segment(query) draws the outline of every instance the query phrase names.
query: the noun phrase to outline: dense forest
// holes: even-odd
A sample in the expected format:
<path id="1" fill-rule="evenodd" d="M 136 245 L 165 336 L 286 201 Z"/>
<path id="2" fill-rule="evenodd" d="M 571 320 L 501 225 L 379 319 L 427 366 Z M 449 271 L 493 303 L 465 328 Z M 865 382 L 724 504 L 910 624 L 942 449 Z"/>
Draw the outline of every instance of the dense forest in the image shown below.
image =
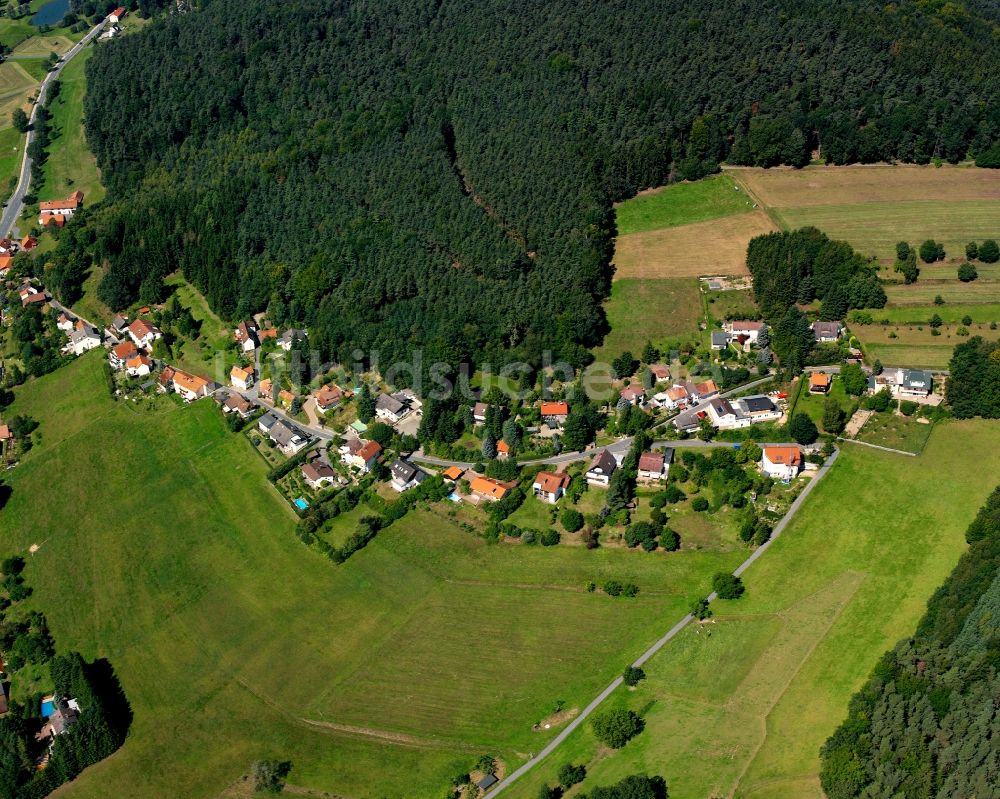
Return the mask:
<path id="1" fill-rule="evenodd" d="M 823 748 L 822 785 L 829 799 L 890 799 L 924 799 L 931 796 L 946 799 L 994 799 L 1000 796 L 1000 751 L 996 746 L 1000 733 L 997 697 L 1000 691 L 1000 488 L 994 491 L 966 532 L 969 548 L 945 584 L 933 596 L 913 638 L 904 641 L 884 656 L 866 685 L 852 700 L 848 718 Z"/>
<path id="2" fill-rule="evenodd" d="M 384 363 L 424 346 L 424 361 L 539 361 L 543 349 L 579 365 L 607 330 L 599 304 L 608 292 L 614 227 L 611 203 L 647 186 L 713 172 L 722 160 L 745 165 L 804 164 L 816 149 L 830 162 L 956 160 L 988 150 L 1000 134 L 1000 44 L 993 21 L 956 2 L 905 0 L 889 5 L 871 0 L 633 0 L 528 4 L 499 0 L 372 3 L 326 0 L 207 0 L 196 13 L 170 15 L 141 32 L 100 47 L 88 66 L 86 132 L 110 191 L 110 200 L 73 223 L 86 229 L 72 235 L 104 270 L 99 296 L 114 309 L 163 297 L 163 276 L 180 267 L 227 319 L 266 309 L 276 323 L 306 324 L 323 357 L 346 361 L 355 347 L 379 352 Z M 87 269 L 67 269 L 58 274 L 57 293 L 72 300 Z"/>

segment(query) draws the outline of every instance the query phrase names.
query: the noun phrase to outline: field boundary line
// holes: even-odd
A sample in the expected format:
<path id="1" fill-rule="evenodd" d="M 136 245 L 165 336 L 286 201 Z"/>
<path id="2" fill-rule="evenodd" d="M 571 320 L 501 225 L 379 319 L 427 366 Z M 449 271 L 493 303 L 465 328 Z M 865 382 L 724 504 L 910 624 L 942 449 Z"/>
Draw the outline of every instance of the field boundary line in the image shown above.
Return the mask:
<path id="1" fill-rule="evenodd" d="M 916 453 L 888 447 L 867 442 L 861 440 L 838 437 L 838 440 L 856 444 L 891 453 L 903 455 L 911 457 L 918 457 L 920 453 Z"/>
<path id="2" fill-rule="evenodd" d="M 759 196 L 749 188 L 747 184 L 740 178 L 738 170 L 725 170 L 725 174 L 730 175 L 734 181 L 747 196 L 752 199 L 758 209 L 763 210 L 766 215 L 777 228 L 782 231 L 787 231 L 789 228 L 780 217 L 775 210 L 763 202 Z"/>
<path id="3" fill-rule="evenodd" d="M 510 786 L 517 780 L 540 763 L 566 740 L 603 702 L 623 684 L 623 676 L 618 676 L 536 755 L 527 761 L 500 782 L 489 795 L 495 796 Z M 817 474 L 794 500 L 786 513 L 774 528 L 771 538 L 752 552 L 748 558 L 731 573 L 737 577 L 741 575 L 768 550 L 779 537 L 815 488 L 832 468 L 841 452 L 836 449 L 823 465 Z M 689 612 L 633 662 L 632 667 L 640 667 L 653 657 L 695 618 Z M 714 591 L 706 597 L 709 604 L 718 597 Z"/>

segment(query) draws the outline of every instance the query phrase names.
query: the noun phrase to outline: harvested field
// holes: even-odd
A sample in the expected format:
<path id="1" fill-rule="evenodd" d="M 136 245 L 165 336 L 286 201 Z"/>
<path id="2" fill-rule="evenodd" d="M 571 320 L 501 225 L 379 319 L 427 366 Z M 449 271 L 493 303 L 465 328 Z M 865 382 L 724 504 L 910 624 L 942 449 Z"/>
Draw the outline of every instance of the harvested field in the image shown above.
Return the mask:
<path id="1" fill-rule="evenodd" d="M 792 208 L 841 204 L 855 204 L 879 202 L 888 203 L 918 200 L 927 201 L 1000 200 L 1000 171 L 970 167 L 898 165 L 868 165 L 839 167 L 810 167 L 799 170 L 789 168 L 767 169 L 733 169 L 726 172 L 745 185 L 763 204 L 774 208 Z"/>
<path id="2" fill-rule="evenodd" d="M 908 285 L 888 285 L 884 286 L 890 305 L 895 306 L 913 306 L 930 305 L 938 295 L 948 304 L 972 305 L 977 304 L 988 304 L 1000 302 L 1000 281 L 975 281 L 968 283 L 963 283 L 957 280 L 945 281 L 925 281 L 921 279 L 916 283 Z"/>
<path id="3" fill-rule="evenodd" d="M 777 229 L 763 210 L 750 213 L 729 216 L 709 221 L 622 236 L 617 239 L 614 261 L 616 268 L 615 279 L 632 278 L 665 278 L 694 277 L 707 274 L 747 274 L 745 263 L 747 244 L 754 237 Z"/>

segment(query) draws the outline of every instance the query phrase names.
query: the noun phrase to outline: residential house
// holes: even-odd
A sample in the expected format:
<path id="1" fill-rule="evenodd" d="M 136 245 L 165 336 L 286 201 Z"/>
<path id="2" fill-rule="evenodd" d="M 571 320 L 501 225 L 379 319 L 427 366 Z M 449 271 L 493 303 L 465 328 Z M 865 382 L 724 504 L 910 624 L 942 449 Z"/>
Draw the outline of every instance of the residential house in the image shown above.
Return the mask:
<path id="1" fill-rule="evenodd" d="M 586 473 L 586 479 L 589 484 L 599 486 L 608 486 L 610 482 L 611 477 L 618 467 L 618 463 L 610 451 L 604 449 L 593 459 Z"/>
<path id="2" fill-rule="evenodd" d="M 258 395 L 268 401 L 271 401 L 272 397 L 272 392 L 274 385 L 270 378 L 264 378 L 258 382 Z"/>
<path id="3" fill-rule="evenodd" d="M 278 419 L 270 427 L 268 435 L 282 453 L 290 457 L 296 454 L 309 444 L 310 436 L 293 424 L 282 419 Z"/>
<path id="4" fill-rule="evenodd" d="M 251 402 L 238 393 L 230 393 L 222 405 L 222 409 L 225 414 L 236 413 L 243 419 L 248 419 L 254 413 L 256 406 Z"/>
<path id="5" fill-rule="evenodd" d="M 840 321 L 817 321 L 812 324 L 812 330 L 816 341 L 824 343 L 835 342 L 841 337 L 844 329 Z"/>
<path id="6" fill-rule="evenodd" d="M 281 336 L 277 338 L 277 344 L 283 351 L 290 352 L 295 341 L 305 339 L 308 335 L 306 330 L 292 328 L 285 331 Z"/>
<path id="7" fill-rule="evenodd" d="M 317 411 L 321 414 L 325 414 L 329 411 L 335 409 L 349 394 L 345 393 L 337 384 L 327 384 L 315 391 L 313 395 Z"/>
<path id="8" fill-rule="evenodd" d="M 568 474 L 542 471 L 537 474 L 533 483 L 533 493 L 539 499 L 550 504 L 556 504 L 564 494 L 570 483 L 570 478 Z"/>
<path id="9" fill-rule="evenodd" d="M 669 468 L 674 456 L 674 451 L 671 447 L 659 452 L 647 452 L 640 455 L 638 466 L 638 478 L 644 480 L 665 480 L 668 475 Z"/>
<path id="10" fill-rule="evenodd" d="M 44 291 L 36 290 L 29 287 L 26 289 L 22 289 L 19 294 L 23 306 L 38 305 L 48 302 L 48 297 Z"/>
<path id="11" fill-rule="evenodd" d="M 234 337 L 244 353 L 252 353 L 260 344 L 258 333 L 258 327 L 255 321 L 251 320 L 240 321 L 234 333 Z"/>
<path id="12" fill-rule="evenodd" d="M 681 385 L 676 385 L 663 392 L 658 393 L 653 396 L 651 403 L 654 407 L 674 410 L 687 404 L 689 397 L 687 389 Z"/>
<path id="13" fill-rule="evenodd" d="M 49 220 L 45 217 L 52 219 L 62 218 L 62 223 L 57 222 L 59 227 L 65 224 L 65 220 L 71 217 L 82 206 L 84 195 L 82 191 L 75 191 L 66 199 L 39 202 L 40 215 L 38 224 L 45 226 Z"/>
<path id="14" fill-rule="evenodd" d="M 12 256 L 17 250 L 17 244 L 8 237 L 0 238 L 0 255 L 5 255 Z"/>
<path id="15" fill-rule="evenodd" d="M 108 16 L 108 21 L 115 25 L 122 20 L 127 13 L 127 9 L 124 7 L 116 7 Z"/>
<path id="16" fill-rule="evenodd" d="M 715 397 L 709 401 L 705 410 L 709 419 L 716 428 L 723 429 L 736 429 L 749 426 L 752 421 L 743 417 L 730 401 L 721 397 Z"/>
<path id="17" fill-rule="evenodd" d="M 476 402 L 473 407 L 473 416 L 474 424 L 484 424 L 486 420 L 486 416 L 489 406 L 483 402 Z"/>
<path id="18" fill-rule="evenodd" d="M 172 388 L 175 392 L 183 397 L 186 402 L 191 402 L 203 397 L 208 396 L 209 390 L 209 381 L 201 377 L 193 375 L 173 367 L 173 373 L 171 381 Z"/>
<path id="19" fill-rule="evenodd" d="M 760 423 L 779 420 L 783 414 L 782 410 L 775 404 L 771 398 L 765 395 L 756 395 L 740 398 L 734 402 L 752 423 Z"/>
<path id="20" fill-rule="evenodd" d="M 33 250 L 34 248 L 38 246 L 38 242 L 36 238 L 30 235 L 26 235 L 20 242 L 20 246 L 22 250 L 27 251 Z"/>
<path id="21" fill-rule="evenodd" d="M 446 480 L 455 483 L 459 482 L 465 475 L 465 470 L 457 466 L 450 466 L 442 472 L 442 477 Z"/>
<path id="22" fill-rule="evenodd" d="M 729 335 L 724 331 L 713 331 L 711 334 L 711 350 L 723 350 L 729 345 Z"/>
<path id="23" fill-rule="evenodd" d="M 511 451 L 510 446 L 502 439 L 497 442 L 497 459 L 503 461 L 509 459 Z"/>
<path id="24" fill-rule="evenodd" d="M 653 364 L 649 366 L 651 374 L 656 382 L 663 382 L 670 379 L 670 372 L 668 367 L 663 364 Z"/>
<path id="25" fill-rule="evenodd" d="M 278 403 L 287 409 L 291 409 L 292 406 L 296 398 L 295 394 L 289 390 L 283 389 L 278 392 Z"/>
<path id="26" fill-rule="evenodd" d="M 391 487 L 398 492 L 403 492 L 420 484 L 427 476 L 427 474 L 412 464 L 398 457 L 390 467 L 391 477 Z"/>
<path id="27" fill-rule="evenodd" d="M 109 337 L 120 340 L 128 333 L 129 323 L 127 317 L 120 315 L 116 315 L 109 326 L 105 330 Z"/>
<path id="28" fill-rule="evenodd" d="M 152 372 L 153 366 L 152 360 L 144 354 L 138 354 L 128 359 L 125 364 L 126 373 L 130 377 L 143 377 L 148 375 Z"/>
<path id="29" fill-rule="evenodd" d="M 258 419 L 258 430 L 264 434 L 269 434 L 271 429 L 279 420 L 277 415 L 271 412 L 267 412 Z"/>
<path id="30" fill-rule="evenodd" d="M 377 442 L 360 439 L 350 439 L 340 447 L 340 452 L 346 464 L 353 466 L 366 474 L 375 465 L 382 452 L 382 448 Z"/>
<path id="31" fill-rule="evenodd" d="M 790 480 L 797 476 L 803 465 L 803 458 L 801 450 L 796 446 L 769 446 L 762 449 L 761 469 L 764 473 L 776 479 L 783 480 Z"/>
<path id="32" fill-rule="evenodd" d="M 501 500 L 507 496 L 511 489 L 508 485 L 491 478 L 481 476 L 477 476 L 472 479 L 470 486 L 472 494 L 481 500 L 492 501 L 497 501 Z"/>
<path id="33" fill-rule="evenodd" d="M 695 383 L 688 381 L 683 384 L 688 396 L 688 405 L 694 405 L 703 402 L 717 396 L 720 391 L 719 386 L 712 380 L 711 379 Z"/>
<path id="34" fill-rule="evenodd" d="M 810 375 L 809 384 L 809 392 L 813 394 L 827 394 L 832 386 L 833 377 L 829 374 L 820 372 L 815 372 Z"/>
<path id="35" fill-rule="evenodd" d="M 245 367 L 236 365 L 231 368 L 230 380 L 233 387 L 243 391 L 247 390 L 253 385 L 255 374 L 253 367 Z"/>
<path id="36" fill-rule="evenodd" d="M 752 344 L 756 344 L 760 333 L 765 327 L 764 323 L 759 321 L 739 320 L 736 320 L 725 323 L 724 328 L 733 338 L 744 336 L 746 341 Z"/>
<path id="37" fill-rule="evenodd" d="M 81 355 L 85 352 L 98 347 L 101 345 L 101 338 L 97 330 L 87 325 L 70 332 L 68 343 L 62 348 L 64 352 L 73 354 L 77 356 Z"/>
<path id="38" fill-rule="evenodd" d="M 376 416 L 386 421 L 391 424 L 397 423 L 407 415 L 411 411 L 409 398 L 399 393 L 393 394 L 380 394 L 376 401 Z"/>
<path id="39" fill-rule="evenodd" d="M 564 424 L 569 413 L 569 407 L 567 402 L 563 401 L 543 401 L 540 407 L 540 411 L 543 421 L 551 427 L 560 427 Z"/>
<path id="40" fill-rule="evenodd" d="M 127 361 L 138 355 L 138 350 L 132 341 L 124 341 L 114 346 L 109 353 L 109 362 L 112 367 L 116 369 L 122 369 L 126 368 Z"/>
<path id="41" fill-rule="evenodd" d="M 57 323 L 57 328 L 67 334 L 74 330 L 75 326 L 75 319 L 69 316 L 65 313 L 61 313 L 58 318 Z"/>
<path id="42" fill-rule="evenodd" d="M 300 472 L 304 480 L 312 489 L 317 490 L 336 481 L 337 475 L 334 469 L 327 463 L 320 461 L 316 461 L 302 465 Z"/>
<path id="43" fill-rule="evenodd" d="M 926 397 L 930 395 L 933 389 L 933 376 L 929 372 L 921 370 L 899 369 L 897 373 L 897 381 L 896 392 L 899 397 Z"/>
<path id="44" fill-rule="evenodd" d="M 162 332 L 156 327 L 150 323 L 142 319 L 137 319 L 128 326 L 128 332 L 130 337 L 139 348 L 151 351 L 155 341 L 162 338 Z"/>
<path id="45" fill-rule="evenodd" d="M 645 398 L 645 391 L 641 386 L 632 384 L 626 387 L 620 393 L 620 400 L 623 400 L 629 404 L 635 406 L 641 405 Z"/>
<path id="46" fill-rule="evenodd" d="M 11 255 L 0 255 L 0 276 L 3 276 L 7 274 L 13 264 L 13 259 Z"/>

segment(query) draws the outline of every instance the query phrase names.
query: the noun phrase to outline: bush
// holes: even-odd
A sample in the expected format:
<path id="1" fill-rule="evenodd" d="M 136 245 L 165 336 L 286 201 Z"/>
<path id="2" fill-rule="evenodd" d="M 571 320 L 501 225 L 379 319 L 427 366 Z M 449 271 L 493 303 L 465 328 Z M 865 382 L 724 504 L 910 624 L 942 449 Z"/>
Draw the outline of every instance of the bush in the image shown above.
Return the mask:
<path id="1" fill-rule="evenodd" d="M 709 507 L 709 502 L 704 496 L 697 496 L 692 502 L 691 506 L 694 511 L 699 512 L 705 512 Z"/>
<path id="2" fill-rule="evenodd" d="M 985 263 L 994 263 L 1000 260 L 1000 247 L 995 240 L 990 239 L 983 242 L 979 249 L 979 260 Z"/>
<path id="3" fill-rule="evenodd" d="M 619 749 L 625 746 L 629 741 L 643 730 L 644 723 L 640 716 L 633 711 L 622 708 L 615 708 L 596 715 L 593 719 L 592 724 L 595 735 L 600 741 L 614 749 Z"/>
<path id="4" fill-rule="evenodd" d="M 619 581 L 613 580 L 608 580 L 602 586 L 605 593 L 612 597 L 616 597 L 622 595 L 623 587 Z"/>
<path id="5" fill-rule="evenodd" d="M 541 536 L 540 541 L 542 545 L 547 547 L 557 545 L 560 540 L 560 535 L 555 529 L 547 529 Z"/>
<path id="6" fill-rule="evenodd" d="M 900 410 L 903 415 L 909 417 L 913 415 L 918 410 L 919 404 L 910 400 L 904 400 L 900 402 Z"/>
<path id="7" fill-rule="evenodd" d="M 966 258 L 971 261 L 977 260 L 979 256 L 978 247 L 977 243 L 973 241 L 968 243 L 965 248 Z"/>
<path id="8" fill-rule="evenodd" d="M 661 533 L 659 539 L 660 545 L 665 551 L 672 552 L 678 550 L 680 546 L 680 538 L 677 532 L 670 529 L 664 529 Z"/>
<path id="9" fill-rule="evenodd" d="M 572 508 L 565 508 L 560 515 L 560 521 L 564 529 L 570 533 L 575 533 L 583 527 L 584 523 L 584 517 L 580 512 Z"/>
<path id="10" fill-rule="evenodd" d="M 623 678 L 625 685 L 632 687 L 636 686 L 641 680 L 645 679 L 646 675 L 642 669 L 629 665 L 624 669 Z"/>
<path id="11" fill-rule="evenodd" d="M 745 588 L 740 578 L 726 572 L 720 572 L 715 574 L 712 580 L 713 589 L 721 599 L 736 599 L 742 596 L 745 592 Z"/>
<path id="12" fill-rule="evenodd" d="M 921 244 L 919 250 L 920 259 L 927 263 L 931 263 L 943 259 L 945 254 L 943 246 L 932 239 L 928 239 Z"/>
<path id="13" fill-rule="evenodd" d="M 582 764 L 577 765 L 568 763 L 560 767 L 557 776 L 559 782 L 564 788 L 568 788 L 583 781 L 586 775 L 586 767 Z"/>

